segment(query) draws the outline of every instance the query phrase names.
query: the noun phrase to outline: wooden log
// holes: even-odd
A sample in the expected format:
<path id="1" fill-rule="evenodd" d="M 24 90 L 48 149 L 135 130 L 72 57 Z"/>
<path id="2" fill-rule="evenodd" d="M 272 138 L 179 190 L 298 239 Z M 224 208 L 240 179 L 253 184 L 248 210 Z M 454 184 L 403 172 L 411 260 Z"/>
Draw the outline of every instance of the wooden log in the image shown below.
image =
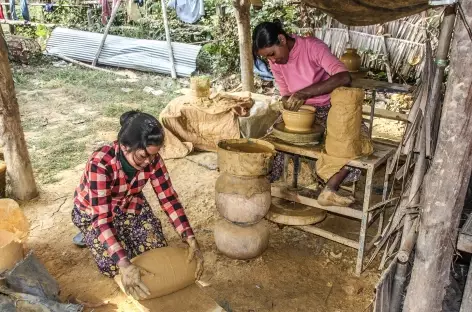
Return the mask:
<path id="1" fill-rule="evenodd" d="M 0 26 L 0 129 L 0 138 L 3 143 L 3 149 L 5 161 L 7 164 L 7 174 L 10 179 L 12 197 L 22 200 L 28 200 L 34 198 L 38 194 L 32 168 L 22 127 L 19 108 L 15 92 L 13 79 L 8 57 L 8 51 L 2 28 Z"/>
<path id="2" fill-rule="evenodd" d="M 168 47 L 169 59 L 171 66 L 171 78 L 176 79 L 177 77 L 174 60 L 173 51 L 170 34 L 169 28 L 168 24 L 167 11 L 166 5 L 164 0 L 161 0 L 162 13 L 164 25 L 167 44 Z"/>
<path id="3" fill-rule="evenodd" d="M 384 34 L 382 37 L 381 43 L 382 41 L 382 47 L 384 55 L 384 60 L 386 69 L 387 77 L 388 82 L 391 83 L 393 82 L 391 65 L 390 64 L 388 51 L 386 43 L 386 37 Z"/>
<path id="4" fill-rule="evenodd" d="M 54 27 L 57 25 L 55 24 L 47 24 L 32 22 L 20 20 L 14 20 L 4 19 L 0 19 L 0 24 L 16 25 L 21 26 L 39 26 Z"/>
<path id="5" fill-rule="evenodd" d="M 411 225 L 410 230 L 403 242 L 403 244 L 401 245 L 397 255 L 398 260 L 402 263 L 405 264 L 409 261 L 411 253 L 415 245 L 418 233 L 417 230 L 418 219 L 415 219 L 412 226 Z"/>
<path id="6" fill-rule="evenodd" d="M 110 27 L 112 24 L 116 16 L 118 10 L 121 3 L 121 0 L 117 0 L 114 5 L 112 11 L 110 18 L 105 29 L 104 34 L 101 41 L 95 57 L 92 63 L 92 66 L 96 66 L 101 52 L 105 43 Z"/>
<path id="7" fill-rule="evenodd" d="M 449 281 L 451 264 L 455 250 L 455 242 L 457 235 L 460 217 L 472 169 L 472 142 L 470 138 L 472 134 L 472 77 L 469 73 L 472 63 L 472 43 L 463 22 L 458 22 L 455 26 L 455 32 L 450 56 L 451 63 L 438 138 L 436 150 L 431 167 L 425 180 L 423 204 L 420 217 L 421 223 L 419 231 L 413 268 L 403 311 L 428 312 L 442 311 L 442 306 Z M 464 8 L 467 23 L 472 23 L 472 0 L 463 0 L 461 3 Z"/>
<path id="8" fill-rule="evenodd" d="M 239 50 L 240 56 L 241 70 L 242 90 L 252 92 L 254 89 L 254 74 L 253 69 L 254 63 L 252 51 L 251 31 L 250 22 L 250 4 L 251 4 L 249 0 L 234 0 L 233 5 L 235 9 L 235 13 L 238 27 L 239 41 Z"/>

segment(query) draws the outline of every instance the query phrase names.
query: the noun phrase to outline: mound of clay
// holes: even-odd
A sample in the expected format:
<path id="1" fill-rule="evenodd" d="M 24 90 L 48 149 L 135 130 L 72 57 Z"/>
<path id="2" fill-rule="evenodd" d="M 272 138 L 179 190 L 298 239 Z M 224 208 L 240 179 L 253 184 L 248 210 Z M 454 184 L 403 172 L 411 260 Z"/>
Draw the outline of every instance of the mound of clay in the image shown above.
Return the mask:
<path id="1" fill-rule="evenodd" d="M 142 276 L 143 283 L 148 287 L 151 294 L 148 299 L 164 296 L 180 290 L 194 283 L 195 282 L 196 262 L 195 260 L 187 264 L 188 254 L 188 249 L 173 247 L 164 247 L 148 251 L 132 259 L 131 262 L 136 265 L 151 273 Z M 122 290 L 121 280 L 121 276 L 119 275 L 114 278 Z"/>
<path id="2" fill-rule="evenodd" d="M 0 230 L 4 230 L 15 234 L 18 239 L 24 239 L 28 235 L 29 229 L 29 223 L 25 215 L 22 210 L 19 206 L 17 202 L 11 199 L 5 198 L 0 199 Z"/>
<path id="3" fill-rule="evenodd" d="M 259 256 L 267 249 L 269 240 L 269 231 L 268 222 L 264 220 L 254 225 L 242 226 L 236 225 L 225 220 L 221 220 L 215 225 L 214 232 L 215 243 L 219 251 L 230 258 L 243 260 L 247 259 L 251 259 Z"/>

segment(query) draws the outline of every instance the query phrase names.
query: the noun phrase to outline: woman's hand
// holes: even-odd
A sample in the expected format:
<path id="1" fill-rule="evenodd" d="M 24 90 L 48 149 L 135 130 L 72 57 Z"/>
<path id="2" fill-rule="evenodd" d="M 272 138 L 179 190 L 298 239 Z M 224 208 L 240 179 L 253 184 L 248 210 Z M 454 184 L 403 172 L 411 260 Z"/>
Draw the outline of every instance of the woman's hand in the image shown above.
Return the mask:
<path id="1" fill-rule="evenodd" d="M 141 280 L 141 274 L 152 274 L 137 266 L 130 263 L 128 259 L 124 259 L 118 263 L 120 269 L 121 279 L 122 284 L 126 294 L 131 295 L 134 299 L 138 300 L 142 300 L 147 298 L 150 294 L 149 290 L 144 284 Z"/>
<path id="2" fill-rule="evenodd" d="M 285 109 L 292 111 L 298 111 L 303 104 L 304 106 L 306 98 L 301 94 L 297 93 L 293 93 L 284 104 Z"/>
<path id="3" fill-rule="evenodd" d="M 187 239 L 187 243 L 189 244 L 189 253 L 188 260 L 189 264 L 193 259 L 196 259 L 197 263 L 197 267 L 195 275 L 195 279 L 199 280 L 203 272 L 203 266 L 204 260 L 203 255 L 195 238 L 196 237 L 191 237 Z"/>

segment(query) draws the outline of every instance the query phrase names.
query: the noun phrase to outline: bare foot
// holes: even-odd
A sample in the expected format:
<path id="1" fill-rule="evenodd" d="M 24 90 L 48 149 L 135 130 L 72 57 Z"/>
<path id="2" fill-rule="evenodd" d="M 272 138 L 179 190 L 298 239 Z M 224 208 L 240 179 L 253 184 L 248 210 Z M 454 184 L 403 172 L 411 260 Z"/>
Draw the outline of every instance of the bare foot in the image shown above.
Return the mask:
<path id="1" fill-rule="evenodd" d="M 335 192 L 333 191 L 328 188 L 324 188 L 318 197 L 317 202 L 322 206 L 336 206 L 347 207 L 353 203 L 354 203 L 354 199 L 352 196 L 346 197 L 339 195 Z"/>

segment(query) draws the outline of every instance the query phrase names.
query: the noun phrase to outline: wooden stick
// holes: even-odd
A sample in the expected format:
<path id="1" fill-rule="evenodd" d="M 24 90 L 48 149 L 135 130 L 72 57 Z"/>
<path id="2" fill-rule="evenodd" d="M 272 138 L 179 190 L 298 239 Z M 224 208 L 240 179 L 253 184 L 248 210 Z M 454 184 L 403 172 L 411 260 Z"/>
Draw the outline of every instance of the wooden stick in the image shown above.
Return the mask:
<path id="1" fill-rule="evenodd" d="M 412 227 L 410 228 L 407 236 L 401 246 L 397 256 L 398 260 L 402 263 L 407 263 L 410 257 L 410 255 L 415 245 L 418 234 L 417 230 L 418 218 L 416 218 L 413 223 Z"/>
<path id="2" fill-rule="evenodd" d="M 389 56 L 386 43 L 386 37 L 384 34 L 381 41 L 384 54 L 384 60 L 386 68 L 388 82 L 391 83 L 393 82 L 391 64 L 390 66 Z"/>
<path id="3" fill-rule="evenodd" d="M 113 74 L 125 77 L 128 77 L 128 75 L 124 73 L 113 71 L 90 65 L 76 60 L 70 58 L 62 55 L 54 55 L 57 57 L 71 63 L 81 66 L 91 69 L 97 70 Z"/>
<path id="4" fill-rule="evenodd" d="M 121 0 L 117 0 L 113 8 L 110 19 L 107 24 L 103 37 L 101 41 L 95 57 L 92 63 L 92 66 L 96 66 L 98 60 L 106 40 L 110 27 L 112 24 L 116 16 L 118 10 L 121 3 Z"/>
<path id="5" fill-rule="evenodd" d="M 169 27 L 168 23 L 166 7 L 165 2 L 164 0 L 161 0 L 162 12 L 163 19 L 164 23 L 166 39 L 168 47 L 169 55 L 169 60 L 171 64 L 171 77 L 174 79 L 178 78 L 177 77 L 174 60 L 172 45 L 170 35 Z"/>
<path id="6" fill-rule="evenodd" d="M 54 27 L 57 25 L 55 24 L 45 24 L 41 23 L 31 22 L 20 20 L 16 20 L 0 19 L 0 24 L 16 25 L 25 26 L 40 26 L 40 25 L 48 27 Z"/>

